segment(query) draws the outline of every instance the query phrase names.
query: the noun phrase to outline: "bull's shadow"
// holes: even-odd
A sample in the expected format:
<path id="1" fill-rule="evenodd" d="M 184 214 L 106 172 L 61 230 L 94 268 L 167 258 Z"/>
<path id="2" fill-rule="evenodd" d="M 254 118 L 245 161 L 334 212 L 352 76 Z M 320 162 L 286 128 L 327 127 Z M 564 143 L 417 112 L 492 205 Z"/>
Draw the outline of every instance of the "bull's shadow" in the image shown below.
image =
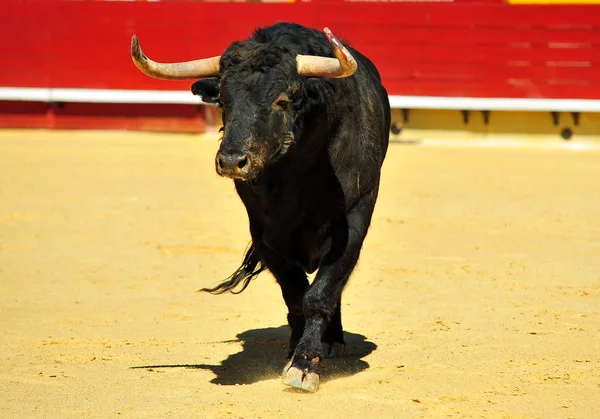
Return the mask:
<path id="1" fill-rule="evenodd" d="M 176 364 L 137 366 L 131 368 L 151 368 L 155 369 L 166 368 L 185 368 L 211 370 L 216 376 L 210 383 L 221 385 L 252 384 L 260 381 L 278 378 L 286 361 L 287 345 L 289 330 L 288 326 L 249 330 L 237 335 L 237 340 L 225 342 L 242 342 L 242 351 L 229 356 L 218 365 L 202 364 Z M 346 348 L 346 353 L 343 357 L 326 359 L 322 362 L 321 373 L 321 382 L 326 382 L 338 378 L 353 375 L 369 368 L 369 364 L 362 359 L 375 350 L 377 345 L 369 341 L 363 335 L 345 332 Z"/>

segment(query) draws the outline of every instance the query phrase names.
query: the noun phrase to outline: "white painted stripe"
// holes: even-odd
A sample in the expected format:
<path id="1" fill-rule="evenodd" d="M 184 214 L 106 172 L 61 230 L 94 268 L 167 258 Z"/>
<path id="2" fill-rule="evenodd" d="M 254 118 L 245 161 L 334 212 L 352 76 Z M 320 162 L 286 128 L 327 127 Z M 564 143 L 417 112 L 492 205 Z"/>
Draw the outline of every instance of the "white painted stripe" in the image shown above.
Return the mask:
<path id="1" fill-rule="evenodd" d="M 391 107 L 399 109 L 427 109 L 460 110 L 534 111 L 581 112 L 600 112 L 600 100 L 572 99 L 539 99 L 493 98 L 446 97 L 428 96 L 403 96 L 393 95 L 389 97 Z M 61 102 L 112 103 L 144 103 L 167 104 L 203 104 L 199 97 L 192 95 L 189 91 L 129 90 L 105 89 L 42 88 L 26 88 L 0 87 L 0 100 L 24 101 Z"/>
<path id="2" fill-rule="evenodd" d="M 50 88 L 12 88 L 0 87 L 0 100 L 19 101 L 38 101 L 47 102 L 50 96 Z"/>
<path id="3" fill-rule="evenodd" d="M 392 108 L 409 109 L 433 109 L 456 110 L 481 110 L 514 111 L 535 111 L 592 112 L 600 112 L 600 100 L 572 99 L 532 99 L 510 98 L 483 98 L 416 96 L 390 96 L 390 104 Z"/>
<path id="4" fill-rule="evenodd" d="M 31 101 L 54 102 L 73 102 L 96 103 L 143 103 L 166 104 L 204 104 L 198 96 L 194 96 L 191 92 L 183 91 L 134 90 L 100 89 L 43 88 L 22 88 L 0 87 L 0 100 L 11 101 Z"/>
<path id="5" fill-rule="evenodd" d="M 50 101 L 55 102 L 81 102 L 104 103 L 144 103 L 167 104 L 202 104 L 200 97 L 194 95 L 189 91 L 167 91 L 145 90 L 111 90 L 89 89 L 74 89 L 58 88 L 56 89 L 50 89 Z"/>

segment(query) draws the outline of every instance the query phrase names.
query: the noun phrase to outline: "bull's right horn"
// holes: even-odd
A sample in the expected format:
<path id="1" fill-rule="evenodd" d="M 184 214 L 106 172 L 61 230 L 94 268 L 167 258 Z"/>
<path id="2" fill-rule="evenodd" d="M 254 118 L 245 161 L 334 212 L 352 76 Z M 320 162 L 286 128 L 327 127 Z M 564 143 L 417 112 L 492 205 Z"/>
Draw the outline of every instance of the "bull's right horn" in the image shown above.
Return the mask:
<path id="1" fill-rule="evenodd" d="M 184 62 L 168 63 L 159 63 L 151 60 L 145 56 L 140 47 L 137 36 L 133 35 L 131 42 L 131 53 L 132 59 L 137 68 L 145 74 L 154 78 L 166 80 L 198 79 L 217 76 L 219 75 L 220 56 Z"/>
<path id="2" fill-rule="evenodd" d="M 327 27 L 323 30 L 332 48 L 336 58 L 308 55 L 297 55 L 297 71 L 299 75 L 310 77 L 335 78 L 343 78 L 351 76 L 357 70 L 357 62 L 347 49 L 333 34 Z"/>

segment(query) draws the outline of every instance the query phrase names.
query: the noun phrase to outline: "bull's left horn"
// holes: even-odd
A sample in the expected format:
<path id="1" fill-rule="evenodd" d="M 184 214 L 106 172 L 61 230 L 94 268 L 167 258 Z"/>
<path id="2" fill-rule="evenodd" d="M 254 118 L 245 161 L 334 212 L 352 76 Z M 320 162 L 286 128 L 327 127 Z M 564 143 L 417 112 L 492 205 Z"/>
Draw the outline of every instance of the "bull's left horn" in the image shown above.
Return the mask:
<path id="1" fill-rule="evenodd" d="M 141 50 L 137 36 L 133 35 L 131 42 L 131 55 L 134 63 L 140 71 L 149 76 L 157 79 L 170 80 L 196 79 L 217 76 L 219 75 L 219 68 L 220 56 L 213 57 L 191 61 L 171 63 L 161 63 L 150 60 Z"/>
<path id="2" fill-rule="evenodd" d="M 357 70 L 357 62 L 346 48 L 333 34 L 328 28 L 324 28 L 324 32 L 328 40 L 332 47 L 334 53 L 337 58 L 333 58 L 308 55 L 297 55 L 297 70 L 299 75 L 310 77 L 335 78 L 343 78 L 351 76 Z"/>

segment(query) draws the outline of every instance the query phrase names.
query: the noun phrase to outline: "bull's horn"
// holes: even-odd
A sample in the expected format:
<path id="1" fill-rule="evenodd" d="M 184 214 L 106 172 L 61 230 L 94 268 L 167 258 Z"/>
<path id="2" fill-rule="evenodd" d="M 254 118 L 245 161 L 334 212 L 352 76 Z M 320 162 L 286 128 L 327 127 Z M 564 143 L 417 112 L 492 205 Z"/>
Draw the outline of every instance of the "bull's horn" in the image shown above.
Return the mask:
<path id="1" fill-rule="evenodd" d="M 333 58 L 308 55 L 297 55 L 297 70 L 299 75 L 310 77 L 337 78 L 343 78 L 351 76 L 357 70 L 357 63 L 355 59 L 339 40 L 338 40 L 329 29 L 325 27 L 324 32 L 328 40 L 332 47 L 334 53 L 337 58 Z"/>
<path id="2" fill-rule="evenodd" d="M 154 78 L 168 80 L 197 79 L 215 76 L 219 76 L 219 66 L 220 56 L 184 62 L 170 63 L 159 63 L 151 60 L 145 56 L 140 47 L 137 36 L 133 35 L 131 42 L 131 53 L 132 59 L 137 68 L 145 74 Z"/>

